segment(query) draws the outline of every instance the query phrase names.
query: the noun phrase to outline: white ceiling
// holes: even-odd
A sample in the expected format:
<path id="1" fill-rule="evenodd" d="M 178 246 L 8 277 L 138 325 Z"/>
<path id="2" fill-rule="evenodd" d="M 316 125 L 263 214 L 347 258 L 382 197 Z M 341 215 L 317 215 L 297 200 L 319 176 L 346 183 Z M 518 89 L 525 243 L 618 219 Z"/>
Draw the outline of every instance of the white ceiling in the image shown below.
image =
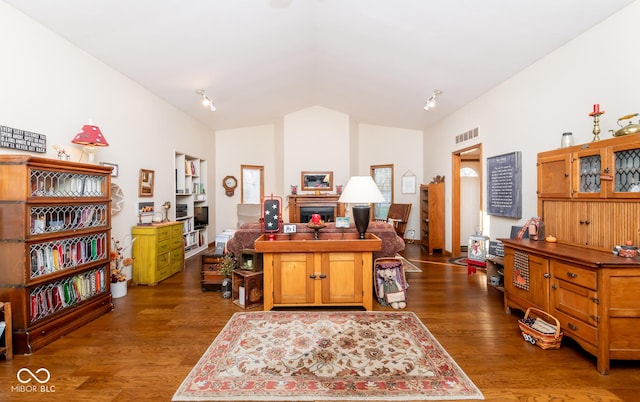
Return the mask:
<path id="1" fill-rule="evenodd" d="M 189 114 L 216 129 L 266 124 L 285 114 L 316 104 L 348 114 L 365 123 L 413 129 L 422 129 L 451 113 L 632 2 L 633 0 L 122 0 L 3 0 Z M 218 106 L 215 114 L 202 107 L 195 92 L 203 88 Z M 426 113 L 421 107 L 435 89 L 443 90 L 436 108 Z"/>

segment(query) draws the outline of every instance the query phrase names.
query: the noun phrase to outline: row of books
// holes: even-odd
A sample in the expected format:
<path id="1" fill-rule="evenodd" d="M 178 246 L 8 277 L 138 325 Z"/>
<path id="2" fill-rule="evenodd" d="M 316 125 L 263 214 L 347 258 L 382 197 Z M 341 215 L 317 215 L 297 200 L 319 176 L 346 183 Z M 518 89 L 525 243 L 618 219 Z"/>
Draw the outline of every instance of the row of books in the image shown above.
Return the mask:
<path id="1" fill-rule="evenodd" d="M 31 322 L 34 322 L 78 303 L 106 290 L 109 277 L 105 266 L 94 270 L 83 273 L 52 283 L 35 288 L 30 294 L 31 304 L 30 309 L 31 315 Z"/>
<path id="2" fill-rule="evenodd" d="M 105 193 L 105 177 L 63 173 L 54 173 L 46 171 L 34 171 L 32 174 L 31 184 L 33 196 L 46 197 L 93 196 L 103 196 Z"/>
<path id="3" fill-rule="evenodd" d="M 31 259 L 30 263 L 32 279 L 44 275 L 72 267 L 106 258 L 107 246 L 105 232 L 97 235 L 66 239 L 59 242 L 51 243 L 44 243 L 32 244 L 30 250 Z"/>
<path id="4" fill-rule="evenodd" d="M 55 206 L 45 213 L 40 213 L 45 209 L 39 208 L 36 214 L 31 214 L 31 234 L 38 234 L 59 231 L 106 225 L 106 205 L 98 205 L 96 206 L 82 206 L 62 211 L 58 211 Z"/>

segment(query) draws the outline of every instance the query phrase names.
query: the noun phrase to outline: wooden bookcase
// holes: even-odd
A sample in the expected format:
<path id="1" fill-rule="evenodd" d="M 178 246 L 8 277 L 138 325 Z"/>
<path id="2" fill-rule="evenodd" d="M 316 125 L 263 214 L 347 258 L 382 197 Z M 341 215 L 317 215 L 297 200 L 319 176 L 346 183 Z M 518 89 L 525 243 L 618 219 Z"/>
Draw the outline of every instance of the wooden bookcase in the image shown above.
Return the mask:
<path id="1" fill-rule="evenodd" d="M 424 184 L 420 186 L 420 217 L 421 245 L 429 250 L 429 254 L 433 254 L 434 250 L 444 250 L 445 245 L 444 206 L 444 183 L 433 183 L 431 184 Z"/>
<path id="2" fill-rule="evenodd" d="M 207 249 L 208 245 L 208 227 L 196 227 L 194 220 L 194 212 L 196 207 L 203 207 L 207 206 L 207 161 L 197 157 L 179 152 L 175 152 L 175 198 L 174 202 L 175 220 L 183 223 L 183 232 L 184 250 L 185 258 L 195 255 Z M 178 206 L 187 206 L 184 210 Z M 185 211 L 182 215 L 180 211 Z"/>
<path id="3" fill-rule="evenodd" d="M 0 300 L 11 302 L 13 321 L 13 348 L 16 353 L 31 353 L 112 309 L 110 289 L 110 267 L 109 263 L 111 214 L 110 209 L 110 167 L 50 159 L 25 155 L 0 155 L 0 267 Z"/>

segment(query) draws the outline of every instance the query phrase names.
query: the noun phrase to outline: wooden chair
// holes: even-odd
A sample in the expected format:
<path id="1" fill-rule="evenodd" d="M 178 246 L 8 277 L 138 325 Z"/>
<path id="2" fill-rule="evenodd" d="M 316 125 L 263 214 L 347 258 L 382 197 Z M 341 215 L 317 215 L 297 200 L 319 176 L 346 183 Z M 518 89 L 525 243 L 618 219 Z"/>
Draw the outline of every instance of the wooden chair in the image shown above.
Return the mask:
<path id="1" fill-rule="evenodd" d="M 390 206 L 387 217 L 387 221 L 393 225 L 397 235 L 404 239 L 404 235 L 409 217 L 411 209 L 412 204 L 406 204 L 392 203 Z"/>

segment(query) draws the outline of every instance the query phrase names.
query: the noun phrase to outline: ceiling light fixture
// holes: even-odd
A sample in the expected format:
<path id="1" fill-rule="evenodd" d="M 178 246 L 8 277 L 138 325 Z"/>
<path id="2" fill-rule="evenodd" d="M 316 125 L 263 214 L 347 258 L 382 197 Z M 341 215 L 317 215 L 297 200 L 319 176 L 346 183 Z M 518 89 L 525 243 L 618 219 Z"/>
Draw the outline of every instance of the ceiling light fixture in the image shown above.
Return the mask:
<path id="1" fill-rule="evenodd" d="M 436 106 L 436 100 L 437 96 L 443 93 L 441 90 L 434 90 L 433 94 L 428 98 L 424 105 L 424 109 L 425 111 L 429 111 L 431 109 Z"/>
<path id="2" fill-rule="evenodd" d="M 204 90 L 197 90 L 196 93 L 202 97 L 202 105 L 205 107 L 209 107 L 210 111 L 214 112 L 215 110 L 216 112 L 216 108 L 211 98 L 207 95 L 206 94 Z"/>

